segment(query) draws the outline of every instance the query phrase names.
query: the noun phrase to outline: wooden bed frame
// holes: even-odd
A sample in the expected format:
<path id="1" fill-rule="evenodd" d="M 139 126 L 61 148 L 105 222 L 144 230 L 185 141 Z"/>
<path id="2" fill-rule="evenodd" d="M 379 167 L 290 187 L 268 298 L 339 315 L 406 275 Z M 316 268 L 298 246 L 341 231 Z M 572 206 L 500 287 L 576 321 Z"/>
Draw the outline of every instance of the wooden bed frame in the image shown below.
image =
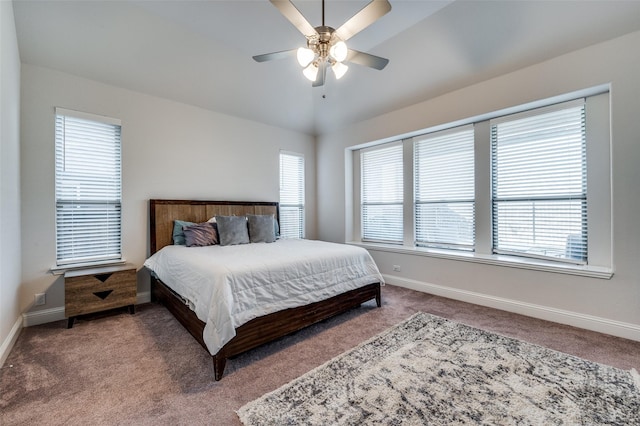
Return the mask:
<path id="1" fill-rule="evenodd" d="M 227 359 L 231 357 L 351 309 L 374 298 L 379 308 L 381 304 L 380 283 L 375 283 L 338 295 L 326 300 L 277 312 L 254 319 L 236 328 L 236 335 L 219 352 L 212 356 L 215 380 L 221 380 Z M 196 222 L 204 222 L 213 216 L 218 215 L 272 214 L 279 220 L 279 206 L 277 202 L 200 201 L 190 200 L 170 200 L 150 199 L 150 254 L 153 254 L 165 246 L 172 244 L 173 220 L 182 220 Z M 203 335 L 205 323 L 199 320 L 178 295 L 158 279 L 151 275 L 151 299 L 162 303 L 206 350 Z"/>

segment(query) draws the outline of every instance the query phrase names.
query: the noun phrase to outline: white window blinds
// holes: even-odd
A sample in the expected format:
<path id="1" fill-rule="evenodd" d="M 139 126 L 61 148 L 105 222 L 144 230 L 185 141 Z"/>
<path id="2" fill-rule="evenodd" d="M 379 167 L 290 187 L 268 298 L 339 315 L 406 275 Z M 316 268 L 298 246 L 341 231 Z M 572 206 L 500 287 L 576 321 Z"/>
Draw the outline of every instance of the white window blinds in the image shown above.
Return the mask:
<path id="1" fill-rule="evenodd" d="M 570 261 L 576 263 L 584 263 L 587 259 L 587 208 L 586 163 L 585 109 L 582 100 L 491 121 L 492 143 L 493 245 L 495 253 L 512 253 L 529 257 Z"/>
<path id="2" fill-rule="evenodd" d="M 458 129 L 425 135 L 414 139 L 415 225 L 416 246 L 469 250 L 473 250 L 475 233 L 474 220 L 474 197 L 475 191 L 474 168 L 474 131 L 472 126 L 468 126 L 463 129 Z"/>
<path id="3" fill-rule="evenodd" d="M 280 152 L 280 203 L 279 207 L 280 221 L 280 236 L 286 238 L 304 238 L 304 203 L 305 195 L 304 172 L 304 156 L 297 154 Z"/>
<path id="4" fill-rule="evenodd" d="M 361 151 L 361 201 L 362 241 L 393 243 L 401 244 L 403 240 L 403 148 L 402 143 L 393 143 Z"/>
<path id="5" fill-rule="evenodd" d="M 55 183 L 56 205 L 56 252 L 57 266 L 84 263 L 97 263 L 121 259 L 121 127 L 119 121 L 102 117 L 56 108 L 55 123 Z"/>

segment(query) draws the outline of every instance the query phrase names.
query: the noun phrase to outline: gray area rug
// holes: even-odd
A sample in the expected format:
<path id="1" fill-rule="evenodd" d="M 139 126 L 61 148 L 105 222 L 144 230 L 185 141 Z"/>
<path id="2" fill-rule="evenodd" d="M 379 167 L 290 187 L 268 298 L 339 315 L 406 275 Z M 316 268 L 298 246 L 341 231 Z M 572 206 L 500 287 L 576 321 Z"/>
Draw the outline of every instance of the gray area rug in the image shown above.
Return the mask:
<path id="1" fill-rule="evenodd" d="M 494 424 L 507 425 L 599 425 L 640 425 L 640 378 L 634 369 L 630 372 L 588 361 L 535 345 L 498 335 L 424 313 L 417 313 L 410 318 L 282 387 L 243 406 L 236 412 L 244 425 L 359 425 L 363 424 L 418 425 Z"/>

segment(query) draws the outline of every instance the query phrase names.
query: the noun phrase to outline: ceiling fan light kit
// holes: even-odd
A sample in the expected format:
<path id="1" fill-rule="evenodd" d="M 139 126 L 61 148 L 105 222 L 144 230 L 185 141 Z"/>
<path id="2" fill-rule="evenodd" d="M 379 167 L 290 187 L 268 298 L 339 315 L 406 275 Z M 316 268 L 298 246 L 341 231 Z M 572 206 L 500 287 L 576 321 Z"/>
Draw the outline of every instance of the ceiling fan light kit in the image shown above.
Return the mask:
<path id="1" fill-rule="evenodd" d="M 337 80 L 345 75 L 349 67 L 343 62 L 351 62 L 381 70 L 388 64 L 388 59 L 350 49 L 346 45 L 345 41 L 373 23 L 392 9 L 388 0 L 373 0 L 336 30 L 330 26 L 325 26 L 324 17 L 324 0 L 322 0 L 322 25 L 314 28 L 304 17 L 290 0 L 269 0 L 307 39 L 307 47 L 301 47 L 293 51 L 277 52 L 254 56 L 253 59 L 260 62 L 288 57 L 290 53 L 295 52 L 298 63 L 303 69 L 303 75 L 312 82 L 314 87 L 322 86 L 324 83 L 327 65 L 331 67 Z"/>
<path id="2" fill-rule="evenodd" d="M 315 81 L 316 80 L 319 69 L 318 68 L 315 64 L 310 64 L 303 70 L 303 74 L 307 79 L 311 81 Z"/>
<path id="3" fill-rule="evenodd" d="M 331 46 L 329 50 L 329 54 L 338 62 L 344 61 L 347 57 L 348 50 L 345 41 L 340 40 Z"/>
<path id="4" fill-rule="evenodd" d="M 315 56 L 315 55 L 314 51 L 308 48 L 301 47 L 297 49 L 297 58 L 298 62 L 302 67 L 306 67 L 314 60 Z"/>
<path id="5" fill-rule="evenodd" d="M 349 67 L 341 62 L 336 62 L 332 67 L 332 69 L 335 75 L 336 79 L 340 79 L 347 72 L 348 68 Z"/>

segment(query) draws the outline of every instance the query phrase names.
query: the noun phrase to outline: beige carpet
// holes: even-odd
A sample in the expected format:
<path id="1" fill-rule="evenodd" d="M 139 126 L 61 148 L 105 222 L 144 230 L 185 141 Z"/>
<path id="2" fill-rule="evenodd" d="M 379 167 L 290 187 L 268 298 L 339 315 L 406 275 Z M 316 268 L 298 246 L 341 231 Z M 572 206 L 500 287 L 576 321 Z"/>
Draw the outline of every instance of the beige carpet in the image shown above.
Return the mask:
<path id="1" fill-rule="evenodd" d="M 383 308 L 376 308 L 372 303 L 228 361 L 223 381 L 213 382 L 210 357 L 162 306 L 141 305 L 134 316 L 122 313 L 77 322 L 73 329 L 67 331 L 64 321 L 24 329 L 0 373 L 0 425 L 170 424 L 240 425 L 234 410 L 266 393 L 271 391 L 405 319 L 418 310 L 569 353 L 582 358 L 628 370 L 632 368 L 640 369 L 640 343 L 586 331 L 386 285 L 383 289 Z"/>

